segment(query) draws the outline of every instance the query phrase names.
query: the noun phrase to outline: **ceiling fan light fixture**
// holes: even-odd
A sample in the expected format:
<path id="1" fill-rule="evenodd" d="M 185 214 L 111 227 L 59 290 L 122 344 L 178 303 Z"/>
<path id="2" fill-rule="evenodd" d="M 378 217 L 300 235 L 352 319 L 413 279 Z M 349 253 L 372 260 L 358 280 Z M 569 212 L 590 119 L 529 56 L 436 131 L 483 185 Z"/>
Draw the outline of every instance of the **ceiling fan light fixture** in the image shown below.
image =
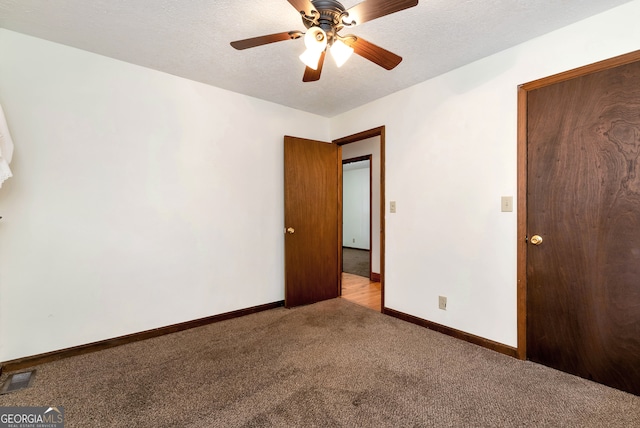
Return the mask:
<path id="1" fill-rule="evenodd" d="M 335 40 L 333 44 L 330 49 L 331 54 L 335 61 L 338 67 L 341 67 L 350 57 L 353 54 L 354 50 L 352 47 L 348 46 L 340 40 Z"/>
<path id="2" fill-rule="evenodd" d="M 304 37 L 304 42 L 307 49 L 299 58 L 307 67 L 317 70 L 320 58 L 320 57 L 326 48 L 327 44 L 327 36 L 325 31 L 319 27 L 310 27 Z"/>
<path id="3" fill-rule="evenodd" d="M 308 49 L 304 53 L 299 56 L 300 60 L 308 67 L 314 70 L 317 70 L 319 61 L 323 51 L 319 51 Z"/>
<path id="4" fill-rule="evenodd" d="M 311 27 L 307 32 L 304 38 L 304 42 L 307 50 L 311 50 L 315 51 L 320 52 L 324 51 L 327 45 L 327 34 L 322 28 L 318 27 Z"/>

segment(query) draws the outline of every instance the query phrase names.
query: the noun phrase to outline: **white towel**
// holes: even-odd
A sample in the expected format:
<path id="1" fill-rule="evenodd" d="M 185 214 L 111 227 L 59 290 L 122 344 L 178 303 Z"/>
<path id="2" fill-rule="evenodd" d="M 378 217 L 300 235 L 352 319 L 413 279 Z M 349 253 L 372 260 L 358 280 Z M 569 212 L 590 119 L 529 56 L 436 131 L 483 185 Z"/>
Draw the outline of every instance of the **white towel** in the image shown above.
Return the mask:
<path id="1" fill-rule="evenodd" d="M 3 110 L 0 104 L 0 188 L 2 187 L 2 183 L 9 178 L 12 177 L 12 173 L 9 167 L 9 163 L 11 162 L 14 148 L 13 142 L 11 137 Z"/>

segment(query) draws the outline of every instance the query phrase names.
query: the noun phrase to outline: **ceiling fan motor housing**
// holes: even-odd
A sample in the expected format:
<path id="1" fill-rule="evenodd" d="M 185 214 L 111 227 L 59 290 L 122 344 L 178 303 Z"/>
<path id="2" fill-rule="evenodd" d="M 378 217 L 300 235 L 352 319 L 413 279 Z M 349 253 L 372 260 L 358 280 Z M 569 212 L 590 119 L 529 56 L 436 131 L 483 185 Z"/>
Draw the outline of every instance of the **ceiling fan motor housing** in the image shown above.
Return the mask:
<path id="1" fill-rule="evenodd" d="M 345 8 L 340 2 L 333 0 L 311 0 L 313 5 L 318 14 L 314 13 L 313 16 L 308 16 L 301 11 L 303 23 L 306 28 L 319 27 L 327 34 L 327 42 L 330 46 L 337 37 L 337 33 L 346 25 L 342 20 L 348 16 Z"/>

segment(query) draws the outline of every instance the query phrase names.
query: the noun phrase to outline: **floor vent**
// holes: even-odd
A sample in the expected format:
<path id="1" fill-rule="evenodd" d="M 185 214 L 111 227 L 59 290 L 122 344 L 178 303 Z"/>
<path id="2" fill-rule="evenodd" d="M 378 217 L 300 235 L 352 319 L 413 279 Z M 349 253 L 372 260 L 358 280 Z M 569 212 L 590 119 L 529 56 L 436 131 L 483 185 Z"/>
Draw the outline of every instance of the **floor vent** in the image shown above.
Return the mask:
<path id="1" fill-rule="evenodd" d="M 9 376 L 2 386 L 0 390 L 0 394 L 5 394 L 13 392 L 24 389 L 29 387 L 34 377 L 35 370 L 31 371 L 23 372 L 19 373 L 15 373 Z"/>

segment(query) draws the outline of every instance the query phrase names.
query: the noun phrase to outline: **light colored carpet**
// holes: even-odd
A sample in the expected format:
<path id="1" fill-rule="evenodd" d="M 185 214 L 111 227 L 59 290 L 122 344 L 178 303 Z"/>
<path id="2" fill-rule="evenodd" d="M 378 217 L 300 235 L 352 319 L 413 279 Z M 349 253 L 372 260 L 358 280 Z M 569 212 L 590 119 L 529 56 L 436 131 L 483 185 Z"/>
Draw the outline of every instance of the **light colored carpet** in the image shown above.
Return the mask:
<path id="1" fill-rule="evenodd" d="M 0 397 L 0 406 L 19 405 L 64 406 L 68 427 L 341 427 L 635 427 L 640 426 L 640 397 L 635 396 L 529 362 L 523 362 L 384 315 L 340 299 L 293 309 L 281 308 L 40 366 L 33 384 L 29 389 Z"/>

